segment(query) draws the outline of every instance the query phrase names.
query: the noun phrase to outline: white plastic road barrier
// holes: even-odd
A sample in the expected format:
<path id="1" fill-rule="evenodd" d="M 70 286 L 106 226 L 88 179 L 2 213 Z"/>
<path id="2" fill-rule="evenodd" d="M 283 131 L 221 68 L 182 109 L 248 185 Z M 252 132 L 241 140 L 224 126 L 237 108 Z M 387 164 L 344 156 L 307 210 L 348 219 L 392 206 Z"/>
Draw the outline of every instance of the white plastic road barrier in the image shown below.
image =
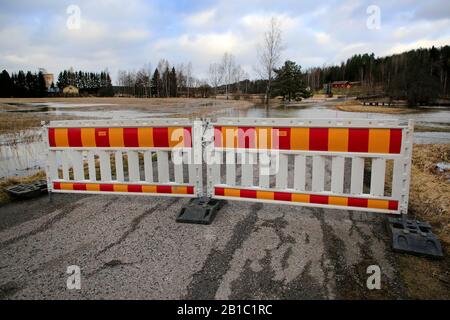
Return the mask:
<path id="1" fill-rule="evenodd" d="M 195 197 L 248 201 L 400 214 L 407 214 L 412 146 L 413 122 L 401 126 L 397 120 L 341 119 L 274 119 L 222 118 L 214 122 L 183 119 L 162 119 L 110 121 L 54 121 L 47 126 L 49 147 L 47 171 L 48 189 L 53 192 L 138 194 Z M 203 192 L 202 177 L 203 153 L 206 161 L 207 179 L 206 193 Z"/>
<path id="2" fill-rule="evenodd" d="M 224 118 L 209 124 L 204 135 L 210 143 L 205 147 L 207 158 L 207 192 L 210 197 L 220 199 L 237 200 L 352 210 L 370 211 L 397 214 L 407 214 L 410 177 L 410 168 L 412 149 L 413 121 L 402 127 L 396 120 L 338 119 L 272 119 Z"/>
<path id="3" fill-rule="evenodd" d="M 201 139 L 203 123 L 190 121 L 187 119 L 149 119 L 147 120 L 69 121 L 52 121 L 47 127 L 49 149 L 48 154 L 47 172 L 48 190 L 52 192 L 132 194 L 149 195 L 193 197 L 202 196 Z"/>

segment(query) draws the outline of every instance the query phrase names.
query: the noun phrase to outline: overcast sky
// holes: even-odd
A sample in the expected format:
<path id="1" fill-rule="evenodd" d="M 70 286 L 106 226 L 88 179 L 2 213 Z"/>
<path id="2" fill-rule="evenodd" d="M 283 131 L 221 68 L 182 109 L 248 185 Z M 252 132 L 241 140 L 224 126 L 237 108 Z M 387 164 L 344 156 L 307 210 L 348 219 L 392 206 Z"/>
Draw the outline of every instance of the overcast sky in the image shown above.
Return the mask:
<path id="1" fill-rule="evenodd" d="M 136 70 L 149 63 L 155 68 L 160 58 L 165 58 L 174 65 L 191 61 L 195 75 L 205 78 L 209 63 L 219 61 L 225 51 L 233 52 L 237 61 L 250 75 L 254 75 L 256 44 L 260 42 L 271 16 L 277 17 L 281 23 L 285 48 L 282 58 L 294 60 L 304 68 L 339 63 L 355 53 L 374 52 L 376 57 L 420 47 L 450 45 L 450 0 L 411 1 L 407 0 L 386 1 L 382 0 L 365 1 L 351 0 L 328 1 L 324 0 L 303 1 L 299 0 L 278 1 L 272 0 L 241 0 L 191 1 L 95 0 L 48 1 L 0 0 L 0 67 L 12 72 L 21 69 L 34 71 L 42 67 L 55 74 L 66 68 L 98 71 L 108 68 L 114 80 L 119 69 Z M 76 5 L 80 10 L 80 28 L 68 28 L 66 21 L 73 22 L 74 15 L 66 13 L 69 5 Z M 380 28 L 367 27 L 367 21 L 373 21 L 374 11 L 367 9 L 372 4 L 380 9 Z"/>

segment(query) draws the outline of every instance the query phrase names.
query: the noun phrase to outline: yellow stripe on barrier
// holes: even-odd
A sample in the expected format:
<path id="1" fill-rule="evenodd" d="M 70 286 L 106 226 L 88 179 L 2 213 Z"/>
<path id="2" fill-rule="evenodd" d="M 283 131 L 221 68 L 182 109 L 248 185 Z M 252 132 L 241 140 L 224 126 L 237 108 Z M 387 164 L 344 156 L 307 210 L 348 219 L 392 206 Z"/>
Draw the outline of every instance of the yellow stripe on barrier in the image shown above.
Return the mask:
<path id="1" fill-rule="evenodd" d="M 172 193 L 177 194 L 187 194 L 187 187 L 183 186 L 175 186 L 173 187 L 172 188 Z"/>
<path id="2" fill-rule="evenodd" d="M 274 192 L 266 191 L 257 191 L 256 196 L 257 199 L 261 199 L 274 200 Z"/>
<path id="3" fill-rule="evenodd" d="M 226 148 L 236 148 L 237 146 L 237 127 L 222 127 L 222 133 L 224 142 L 223 146 Z"/>
<path id="4" fill-rule="evenodd" d="M 109 128 L 109 139 L 110 147 L 124 147 L 124 143 L 123 128 Z"/>
<path id="5" fill-rule="evenodd" d="M 309 150 L 309 128 L 291 128 L 291 149 L 294 150 Z"/>
<path id="6" fill-rule="evenodd" d="M 328 204 L 332 205 L 343 206 L 347 206 L 348 204 L 348 198 L 346 197 L 342 197 L 330 196 L 328 199 Z"/>
<path id="7" fill-rule="evenodd" d="M 96 147 L 95 134 L 95 128 L 81 128 L 81 138 L 83 147 Z"/>
<path id="8" fill-rule="evenodd" d="M 138 128 L 138 139 L 139 147 L 152 147 L 154 146 L 153 139 L 153 128 Z"/>
<path id="9" fill-rule="evenodd" d="M 114 184 L 113 187 L 114 191 L 117 192 L 128 192 L 128 186 L 123 184 Z"/>
<path id="10" fill-rule="evenodd" d="M 370 199 L 369 198 L 367 207 L 369 208 L 384 209 L 389 209 L 389 201 L 385 200 L 376 200 Z"/>
<path id="11" fill-rule="evenodd" d="M 157 191 L 157 189 L 155 185 L 147 186 L 149 185 L 143 185 L 142 188 L 142 192 L 147 193 L 156 193 Z"/>
<path id="12" fill-rule="evenodd" d="M 73 190 L 73 183 L 61 183 L 60 185 L 60 189 L 63 190 Z"/>
<path id="13" fill-rule="evenodd" d="M 227 187 L 224 191 L 224 195 L 226 196 L 235 197 L 240 197 L 240 190 L 238 189 L 227 189 Z"/>
<path id="14" fill-rule="evenodd" d="M 100 188 L 99 184 L 97 184 L 87 183 L 86 186 L 86 191 L 100 191 Z"/>
<path id="15" fill-rule="evenodd" d="M 271 149 L 272 147 L 272 131 L 270 127 L 257 127 L 256 130 L 257 136 L 256 134 L 257 144 L 257 148 L 260 149 Z"/>
<path id="16" fill-rule="evenodd" d="M 328 150 L 330 151 L 341 152 L 346 152 L 348 151 L 348 147 L 349 131 L 347 128 L 329 128 L 328 133 Z"/>
<path id="17" fill-rule="evenodd" d="M 310 196 L 307 194 L 294 194 L 293 192 L 292 197 L 292 201 L 295 202 L 300 202 L 309 203 L 310 199 Z"/>
<path id="18" fill-rule="evenodd" d="M 371 153 L 389 153 L 390 139 L 390 129 L 369 129 L 369 141 L 368 152 Z"/>
<path id="19" fill-rule="evenodd" d="M 67 147 L 69 146 L 68 135 L 68 129 L 66 128 L 55 128 L 55 142 L 56 146 L 61 147 Z"/>

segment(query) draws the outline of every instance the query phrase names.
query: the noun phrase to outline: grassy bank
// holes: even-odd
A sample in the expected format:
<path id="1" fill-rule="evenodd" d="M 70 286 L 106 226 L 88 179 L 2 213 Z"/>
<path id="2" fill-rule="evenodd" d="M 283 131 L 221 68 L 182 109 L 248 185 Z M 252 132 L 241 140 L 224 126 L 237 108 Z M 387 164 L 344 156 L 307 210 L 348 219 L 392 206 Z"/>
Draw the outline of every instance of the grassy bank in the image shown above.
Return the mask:
<path id="1" fill-rule="evenodd" d="M 430 222 L 433 228 L 433 232 L 440 238 L 444 253 L 444 260 L 435 260 L 403 254 L 398 254 L 399 271 L 405 285 L 406 292 L 409 298 L 418 299 L 450 299 L 450 200 L 450 184 L 447 179 L 449 173 L 439 173 L 434 166 L 439 162 L 449 162 L 450 144 L 437 144 L 433 145 L 414 145 L 412 164 L 409 209 L 409 216 L 415 219 Z"/>
<path id="2" fill-rule="evenodd" d="M 335 108 L 341 111 L 352 112 L 361 112 L 376 113 L 399 114 L 418 112 L 420 110 L 404 107 L 380 106 L 367 106 L 361 105 L 359 101 L 353 100 L 349 100 L 340 103 L 335 106 Z"/>

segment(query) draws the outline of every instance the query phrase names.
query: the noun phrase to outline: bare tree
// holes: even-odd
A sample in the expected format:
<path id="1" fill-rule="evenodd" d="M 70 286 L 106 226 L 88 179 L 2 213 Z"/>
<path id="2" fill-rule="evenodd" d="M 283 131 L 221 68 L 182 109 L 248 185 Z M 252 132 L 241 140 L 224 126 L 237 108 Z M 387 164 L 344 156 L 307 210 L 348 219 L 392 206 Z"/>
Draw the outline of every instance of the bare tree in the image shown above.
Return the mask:
<path id="1" fill-rule="evenodd" d="M 284 48 L 282 42 L 282 34 L 281 30 L 280 25 L 275 17 L 272 17 L 269 25 L 269 29 L 265 32 L 264 37 L 263 43 L 258 47 L 258 60 L 259 64 L 257 67 L 257 71 L 262 79 L 267 79 L 267 83 L 265 97 L 265 102 L 268 104 L 269 99 L 271 91 L 271 85 L 272 83 L 274 70 L 279 62 L 280 58 L 281 52 Z"/>
<path id="2" fill-rule="evenodd" d="M 169 64 L 168 60 L 164 59 L 161 59 L 158 63 L 157 67 L 160 74 L 161 79 L 162 83 L 162 96 L 168 97 L 169 95 L 169 81 L 168 77 L 169 69 Z"/>
<path id="3" fill-rule="evenodd" d="M 187 90 L 187 94 L 188 98 L 190 95 L 190 87 L 194 86 L 193 85 L 193 80 L 194 80 L 192 76 L 192 64 L 193 63 L 189 62 L 188 63 L 185 70 L 186 84 Z"/>
<path id="4" fill-rule="evenodd" d="M 143 68 L 139 70 L 136 74 L 136 81 L 135 85 L 139 91 L 138 93 L 141 97 L 142 96 L 148 97 L 150 93 L 149 94 L 150 82 L 150 75 L 146 66 L 143 67 Z"/>
<path id="5" fill-rule="evenodd" d="M 222 79 L 221 69 L 219 64 L 217 63 L 211 63 L 209 67 L 208 76 L 210 85 L 214 88 L 214 94 L 216 97 L 217 93 L 217 88 L 220 84 Z"/>
<path id="6" fill-rule="evenodd" d="M 241 91 L 240 88 L 240 82 L 245 79 L 246 74 L 243 68 L 239 65 L 238 65 L 234 67 L 233 73 L 234 79 L 233 79 L 236 84 L 236 88 L 238 93 L 242 92 Z"/>
<path id="7" fill-rule="evenodd" d="M 233 75 L 235 68 L 234 56 L 231 53 L 225 52 L 223 56 L 222 61 L 220 67 L 220 74 L 222 79 L 223 79 L 225 86 L 226 99 L 228 100 L 229 88 L 229 87 L 233 80 Z"/>

